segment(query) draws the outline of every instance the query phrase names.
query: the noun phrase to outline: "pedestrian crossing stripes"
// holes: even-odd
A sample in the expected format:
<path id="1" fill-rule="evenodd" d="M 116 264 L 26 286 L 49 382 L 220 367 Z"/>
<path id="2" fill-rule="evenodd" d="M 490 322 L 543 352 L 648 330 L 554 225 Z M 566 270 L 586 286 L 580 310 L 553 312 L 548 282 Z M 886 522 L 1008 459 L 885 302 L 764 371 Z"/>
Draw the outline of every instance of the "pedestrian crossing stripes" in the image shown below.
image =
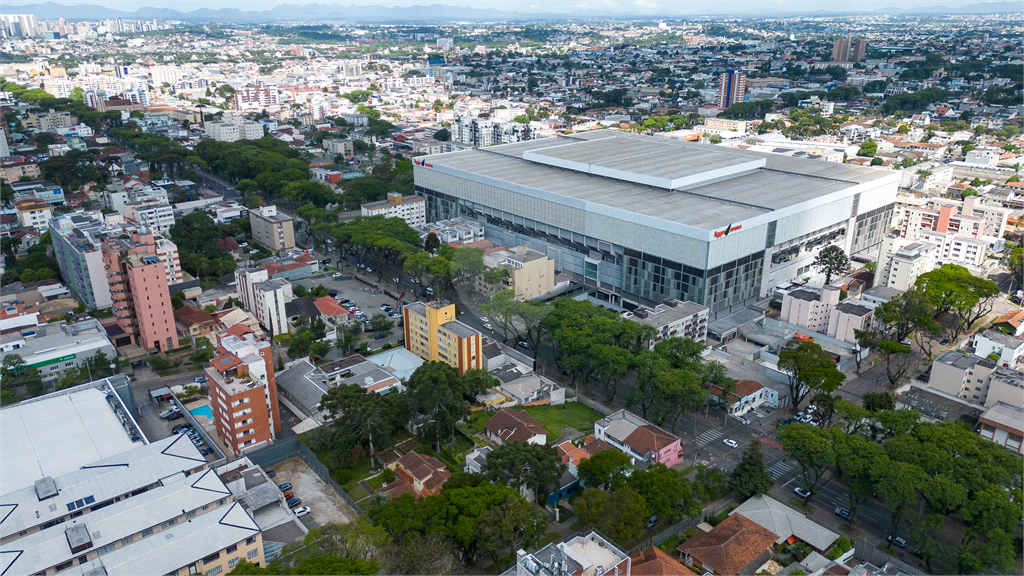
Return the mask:
<path id="1" fill-rule="evenodd" d="M 723 436 L 723 434 L 717 430 L 713 429 L 709 429 L 701 434 L 696 438 L 696 444 L 698 447 L 702 447 Z"/>
<path id="2" fill-rule="evenodd" d="M 772 478 L 776 479 L 792 470 L 793 468 L 792 466 L 780 461 L 777 461 L 768 467 L 768 471 Z"/>

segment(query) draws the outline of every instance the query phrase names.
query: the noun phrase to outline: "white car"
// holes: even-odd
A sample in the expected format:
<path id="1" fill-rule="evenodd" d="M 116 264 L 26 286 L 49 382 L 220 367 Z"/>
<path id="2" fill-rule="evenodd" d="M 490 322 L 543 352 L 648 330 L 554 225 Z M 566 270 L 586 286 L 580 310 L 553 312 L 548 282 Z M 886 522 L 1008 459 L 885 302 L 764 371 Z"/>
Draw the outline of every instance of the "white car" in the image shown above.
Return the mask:
<path id="1" fill-rule="evenodd" d="M 485 329 L 493 331 L 493 327 L 489 324 L 486 323 L 483 325 Z"/>
<path id="2" fill-rule="evenodd" d="M 736 448 L 738 447 L 738 443 L 734 440 L 730 439 L 724 439 L 723 442 L 726 445 L 732 448 Z"/>
<path id="3" fill-rule="evenodd" d="M 332 278 L 334 279 L 338 279 L 342 277 L 342 275 L 340 272 L 336 272 L 332 274 Z"/>
<path id="4" fill-rule="evenodd" d="M 296 516 L 299 517 L 305 516 L 311 512 L 311 508 L 304 506 L 297 508 L 294 511 Z"/>
<path id="5" fill-rule="evenodd" d="M 485 323 L 489 322 L 489 318 L 485 316 L 481 316 L 480 319 L 480 321 Z"/>

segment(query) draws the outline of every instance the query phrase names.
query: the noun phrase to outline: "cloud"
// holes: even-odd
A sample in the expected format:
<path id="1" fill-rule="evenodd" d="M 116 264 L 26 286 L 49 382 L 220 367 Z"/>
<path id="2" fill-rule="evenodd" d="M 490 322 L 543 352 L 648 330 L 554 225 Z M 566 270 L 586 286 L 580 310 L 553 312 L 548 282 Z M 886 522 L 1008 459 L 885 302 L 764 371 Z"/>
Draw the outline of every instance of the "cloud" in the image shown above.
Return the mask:
<path id="1" fill-rule="evenodd" d="M 649 0 L 637 0 L 632 3 L 632 6 L 640 8 L 650 8 L 648 9 L 660 8 L 660 4 L 653 2 Z"/>
<path id="2" fill-rule="evenodd" d="M 608 7 L 611 8 L 615 8 L 619 6 L 619 3 L 611 0 L 604 0 L 603 4 Z"/>

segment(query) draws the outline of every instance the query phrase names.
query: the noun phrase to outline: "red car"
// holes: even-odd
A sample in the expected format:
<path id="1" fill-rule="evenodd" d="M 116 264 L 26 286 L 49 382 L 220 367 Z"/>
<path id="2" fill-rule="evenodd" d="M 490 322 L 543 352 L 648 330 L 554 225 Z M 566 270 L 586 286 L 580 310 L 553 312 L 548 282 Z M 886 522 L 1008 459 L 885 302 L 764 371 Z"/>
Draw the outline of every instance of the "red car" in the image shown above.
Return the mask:
<path id="1" fill-rule="evenodd" d="M 294 496 L 293 492 L 289 491 L 283 494 L 286 500 L 289 500 L 293 498 Z"/>

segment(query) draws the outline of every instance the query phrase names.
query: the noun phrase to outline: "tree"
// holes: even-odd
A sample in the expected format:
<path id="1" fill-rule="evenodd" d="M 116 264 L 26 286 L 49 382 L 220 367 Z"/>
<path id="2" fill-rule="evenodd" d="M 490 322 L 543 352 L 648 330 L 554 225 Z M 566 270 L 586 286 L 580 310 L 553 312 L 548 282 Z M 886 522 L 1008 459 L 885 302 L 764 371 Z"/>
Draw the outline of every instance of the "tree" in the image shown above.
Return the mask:
<path id="1" fill-rule="evenodd" d="M 866 410 L 870 412 L 876 412 L 884 410 L 895 410 L 895 395 L 890 391 L 882 392 L 866 392 L 863 396 L 863 405 Z"/>
<path id="2" fill-rule="evenodd" d="M 514 494 L 509 494 L 500 505 L 491 507 L 486 510 L 477 524 L 477 538 L 480 549 L 491 556 L 495 563 L 501 565 L 503 557 L 502 552 L 508 550 L 507 558 L 512 558 L 520 547 L 533 548 L 546 531 L 547 525 L 545 516 L 539 507 Z"/>
<path id="3" fill-rule="evenodd" d="M 774 486 L 774 481 L 765 469 L 760 439 L 754 439 L 745 450 L 741 461 L 730 473 L 729 483 L 731 489 L 745 499 L 752 496 L 765 494 Z"/>
<path id="4" fill-rule="evenodd" d="M 649 507 L 651 512 L 658 515 L 662 519 L 668 520 L 683 514 L 695 516 L 700 512 L 693 506 L 694 498 L 688 482 L 674 470 L 670 469 L 660 462 L 643 470 L 635 470 L 629 478 L 629 486 L 642 497 Z"/>
<path id="5" fill-rule="evenodd" d="M 831 285 L 832 276 L 840 276 L 847 273 L 850 267 L 848 258 L 844 250 L 840 246 L 830 245 L 819 252 L 812 264 L 817 271 L 825 275 L 825 286 Z"/>
<path id="6" fill-rule="evenodd" d="M 848 508 L 850 512 L 849 525 L 853 524 L 858 508 L 867 501 L 873 491 L 878 478 L 879 465 L 887 458 L 879 445 L 857 434 L 850 434 L 838 437 L 834 447 L 836 457 L 837 472 L 841 475 L 842 482 L 847 490 Z"/>
<path id="7" fill-rule="evenodd" d="M 337 386 L 329 389 L 320 400 L 319 408 L 335 417 L 343 415 L 346 421 L 361 438 L 367 442 L 371 468 L 374 467 L 375 439 L 378 446 L 389 445 L 393 429 L 391 419 L 387 411 L 389 404 L 378 395 L 367 391 L 356 383 L 345 386 Z"/>
<path id="8" fill-rule="evenodd" d="M 908 290 L 876 308 L 875 316 L 886 338 L 895 342 L 901 342 L 909 336 L 918 328 L 928 323 L 934 314 L 934 307 L 925 294 L 919 290 Z"/>
<path id="9" fill-rule="evenodd" d="M 881 340 L 878 344 L 878 349 L 885 361 L 886 365 L 886 373 L 890 386 L 894 389 L 898 387 L 903 381 L 912 367 L 913 358 L 911 354 L 912 350 L 910 346 L 905 345 L 887 340 Z"/>
<path id="10" fill-rule="evenodd" d="M 786 348 L 780 352 L 778 366 L 789 375 L 790 396 L 793 403 L 794 412 L 799 411 L 799 405 L 811 390 L 815 390 L 831 394 L 840 386 L 845 379 L 845 375 L 837 369 L 835 359 L 817 344 L 812 342 L 792 340 L 788 343 Z"/>
<path id="11" fill-rule="evenodd" d="M 809 424 L 797 423 L 790 423 L 779 428 L 778 437 L 784 449 L 799 466 L 805 488 L 813 494 L 828 482 L 828 477 L 826 473 L 836 462 L 836 455 L 834 449 L 834 439 L 842 433 L 835 428 L 823 429 Z"/>
<path id="12" fill-rule="evenodd" d="M 389 336 L 395 323 L 395 321 L 385 314 L 377 313 L 370 317 L 370 330 L 377 332 L 386 332 Z"/>
<path id="13" fill-rule="evenodd" d="M 948 264 L 919 276 L 915 285 L 933 305 L 938 316 L 949 312 L 951 318 L 950 325 L 951 335 L 954 340 L 964 331 L 968 330 L 976 321 L 991 311 L 999 292 L 997 285 L 992 281 L 974 276 L 965 267 Z"/>
<path id="14" fill-rule="evenodd" d="M 515 442 L 510 442 L 497 447 L 489 454 L 481 473 L 485 480 L 499 482 L 514 489 L 525 487 L 534 492 L 537 502 L 544 502 L 551 490 L 558 488 L 558 483 L 566 469 L 557 450 L 552 446 Z"/>
<path id="15" fill-rule="evenodd" d="M 633 467 L 631 460 L 628 456 L 617 450 L 605 450 L 581 462 L 578 466 L 578 474 L 581 486 L 585 488 L 597 487 L 608 489 L 615 487 L 625 479 L 625 472 Z"/>
<path id="16" fill-rule="evenodd" d="M 424 241 L 424 249 L 427 253 L 434 254 L 440 246 L 440 241 L 436 234 L 433 231 L 429 232 Z"/>
<path id="17" fill-rule="evenodd" d="M 869 140 L 862 143 L 857 153 L 858 156 L 870 157 L 874 157 L 877 152 L 878 144 L 873 141 Z"/>
<path id="18" fill-rule="evenodd" d="M 855 329 L 854 333 L 856 339 L 857 349 L 854 357 L 857 367 L 858 375 L 861 369 L 861 363 L 863 359 L 863 351 L 873 348 L 877 343 L 879 339 L 878 332 L 872 329 L 864 330 Z M 876 309 L 876 318 L 877 316 L 877 307 Z"/>
<path id="19" fill-rule="evenodd" d="M 897 529 L 907 508 L 918 501 L 918 489 L 926 480 L 926 475 L 920 468 L 910 463 L 891 460 L 883 460 L 876 464 L 878 468 L 878 481 L 875 489 L 889 502 L 891 509 L 891 524 L 888 532 L 888 536 L 894 536 Z M 891 541 L 887 546 L 891 547 Z"/>
<path id="20" fill-rule="evenodd" d="M 433 138 L 436 140 L 445 142 L 450 140 L 450 131 L 446 128 L 440 128 L 434 133 Z"/>
<path id="21" fill-rule="evenodd" d="M 650 510 L 643 498 L 633 490 L 629 488 L 621 488 L 611 492 L 609 501 L 603 515 L 597 524 L 599 530 L 610 537 L 621 545 L 634 541 L 640 536 L 650 515 Z"/>

